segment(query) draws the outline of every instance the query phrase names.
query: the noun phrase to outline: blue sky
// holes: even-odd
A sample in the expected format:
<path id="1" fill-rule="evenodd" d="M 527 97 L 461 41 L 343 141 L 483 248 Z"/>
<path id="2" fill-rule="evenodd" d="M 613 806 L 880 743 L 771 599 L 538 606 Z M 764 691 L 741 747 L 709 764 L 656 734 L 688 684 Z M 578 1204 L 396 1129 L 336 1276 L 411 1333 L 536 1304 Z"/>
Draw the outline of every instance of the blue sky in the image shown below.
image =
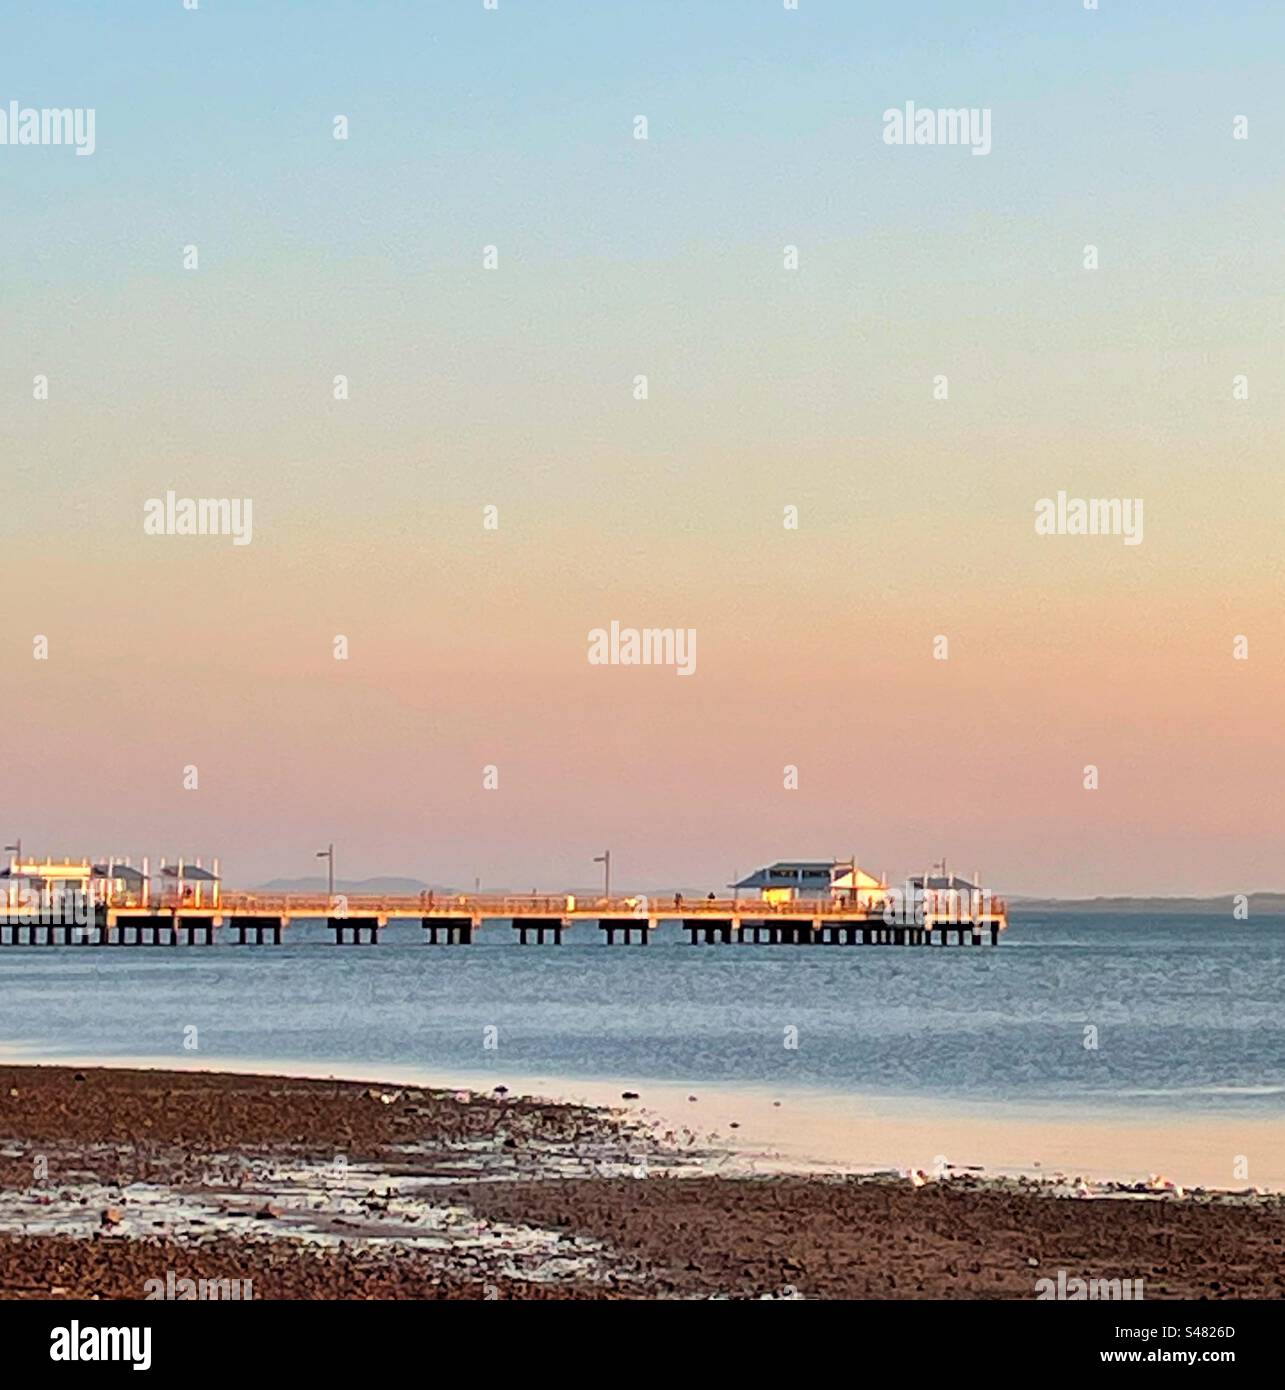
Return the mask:
<path id="1" fill-rule="evenodd" d="M 59 193 L 89 195 L 105 217 L 134 215 L 143 257 L 148 226 L 169 216 L 296 212 L 271 233 L 360 239 L 371 216 L 393 237 L 467 217 L 467 207 L 521 208 L 532 235 L 556 233 L 569 254 L 596 235 L 625 252 L 691 233 L 687 199 L 696 198 L 710 240 L 751 236 L 758 220 L 779 220 L 784 192 L 810 217 L 870 215 L 856 172 L 878 155 L 879 115 L 887 105 L 991 106 L 999 165 L 1020 161 L 1036 204 L 1143 185 L 1156 199 L 1195 178 L 1208 191 L 1237 177 L 1233 166 L 1192 167 L 1221 134 L 1211 115 L 1252 106 L 1261 140 L 1280 128 L 1285 12 L 1278 4 L 1103 0 L 1100 11 L 1084 12 L 1078 0 L 1031 0 L 1010 4 L 913 3 L 865 4 L 804 0 L 794 13 L 769 0 L 630 3 L 503 0 L 495 13 L 477 3 L 263 4 L 208 0 L 194 13 L 173 2 L 126 5 L 7 3 L 0 23 L 0 86 L 26 104 L 95 106 L 100 154 L 76 167 L 33 159 L 6 161 L 3 178 L 12 197 L 50 199 L 49 220 L 30 206 L 22 224 L 35 242 L 65 208 Z M 616 150 L 622 167 L 634 152 L 615 137 L 636 111 L 650 116 L 650 157 L 667 172 L 660 204 L 647 203 L 647 232 L 627 230 L 630 192 L 600 164 L 603 150 Z M 353 122 L 349 150 L 316 144 L 340 110 Z M 895 220 L 911 193 L 884 187 L 875 217 Z M 985 201 L 988 191 L 956 163 L 956 191 Z M 583 215 L 567 229 L 555 196 Z"/>

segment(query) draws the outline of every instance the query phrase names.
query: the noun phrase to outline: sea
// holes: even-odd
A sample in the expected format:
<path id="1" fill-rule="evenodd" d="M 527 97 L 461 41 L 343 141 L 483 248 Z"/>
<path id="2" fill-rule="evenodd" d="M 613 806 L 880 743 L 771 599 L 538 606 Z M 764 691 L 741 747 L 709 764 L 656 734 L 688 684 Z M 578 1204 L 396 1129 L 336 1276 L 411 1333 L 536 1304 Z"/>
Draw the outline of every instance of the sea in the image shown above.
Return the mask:
<path id="1" fill-rule="evenodd" d="M 378 945 L 336 946 L 324 923 L 293 923 L 282 946 L 0 947 L 0 1050 L 11 1059 L 157 1059 L 217 1069 L 272 1058 L 293 1070 L 406 1071 L 487 1078 L 520 1091 L 524 1078 L 654 1080 L 685 1086 L 751 1086 L 779 1095 L 796 1088 L 827 1093 L 1129 1113 L 1285 1117 L 1285 919 L 1044 912 L 1014 922 L 997 947 L 938 947 L 691 945 L 677 924 L 661 926 L 648 946 L 607 945 L 594 926 L 572 926 L 560 946 L 519 946 L 508 924 L 488 923 L 469 946 L 427 946 L 417 926 L 391 926 Z"/>

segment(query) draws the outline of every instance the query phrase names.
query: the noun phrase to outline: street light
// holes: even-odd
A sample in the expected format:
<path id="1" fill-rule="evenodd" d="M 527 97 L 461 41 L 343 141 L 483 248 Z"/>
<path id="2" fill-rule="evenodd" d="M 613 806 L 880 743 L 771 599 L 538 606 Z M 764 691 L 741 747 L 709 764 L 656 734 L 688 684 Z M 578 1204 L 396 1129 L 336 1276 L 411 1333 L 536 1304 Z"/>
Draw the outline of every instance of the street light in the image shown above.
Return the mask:
<path id="1" fill-rule="evenodd" d="M 334 847 L 333 842 L 328 845 L 327 851 L 318 851 L 315 857 L 328 859 L 328 900 L 334 900 Z"/>
<path id="2" fill-rule="evenodd" d="M 21 850 L 21 841 L 19 837 L 14 845 L 5 845 L 5 852 L 14 852 L 16 857 L 15 862 L 16 869 L 20 872 L 22 859 Z M 15 886 L 11 878 L 6 890 L 6 896 L 9 906 L 13 906 Z M 17 930 L 15 926 L 15 939 Z"/>
<path id="3" fill-rule="evenodd" d="M 611 854 L 610 850 L 606 850 L 602 855 L 594 857 L 593 862 L 604 864 L 604 898 L 610 900 L 610 872 Z"/>

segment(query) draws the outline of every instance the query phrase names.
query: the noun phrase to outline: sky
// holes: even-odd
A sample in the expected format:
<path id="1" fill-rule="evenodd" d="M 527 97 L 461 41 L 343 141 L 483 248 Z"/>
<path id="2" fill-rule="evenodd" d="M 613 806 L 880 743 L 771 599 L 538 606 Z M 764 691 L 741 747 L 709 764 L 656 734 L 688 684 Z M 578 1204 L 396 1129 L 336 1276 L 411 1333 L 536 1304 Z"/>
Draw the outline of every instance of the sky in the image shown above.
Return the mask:
<path id="1" fill-rule="evenodd" d="M 1274 3 L 948 3 L 746 0 L 375 3 L 9 4 L 0 12 L 0 106 L 93 108 L 95 150 L 0 144 L 0 537 L 5 559 L 5 833 L 38 855 L 219 856 L 230 886 L 311 873 L 331 840 L 341 877 L 399 873 L 447 884 L 564 888 L 594 883 L 605 847 L 620 887 L 719 886 L 777 858 L 851 857 L 896 879 L 938 858 L 1011 894 L 1234 893 L 1285 887 L 1282 560 L 1281 226 L 1285 224 L 1285 9 Z M 696 631 L 696 667 L 590 664 L 588 635 L 611 625 Z M 906 106 L 989 110 L 991 149 L 886 143 L 884 112 Z M 146 504 L 166 497 L 251 500 L 253 538 L 147 534 Z M 1068 497 L 1143 500 L 1142 543 L 1117 535 L 1036 534 L 1037 502 Z"/>

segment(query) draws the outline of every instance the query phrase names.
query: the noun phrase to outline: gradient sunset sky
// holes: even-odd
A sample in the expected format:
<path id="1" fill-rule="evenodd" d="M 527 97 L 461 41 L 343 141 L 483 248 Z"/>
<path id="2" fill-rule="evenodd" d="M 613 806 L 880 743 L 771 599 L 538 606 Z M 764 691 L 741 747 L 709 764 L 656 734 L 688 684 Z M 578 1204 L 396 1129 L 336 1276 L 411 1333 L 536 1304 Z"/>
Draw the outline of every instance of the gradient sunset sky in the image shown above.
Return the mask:
<path id="1" fill-rule="evenodd" d="M 406 873 L 444 884 L 557 888 L 597 882 L 592 856 L 610 846 L 621 887 L 718 886 L 775 858 L 849 856 L 898 878 L 939 857 L 1009 893 L 1233 893 L 1285 887 L 1282 242 L 1285 219 L 1285 8 L 1275 3 L 852 3 L 842 0 L 651 3 L 243 3 L 7 6 L 0 20 L 0 105 L 94 107 L 97 151 L 0 146 L 3 444 L 5 836 L 42 855 L 220 855 L 230 885 L 317 872 L 314 852 L 333 839 L 341 877 Z M 611 623 L 697 629 L 698 671 L 590 666 L 586 634 Z M 144 535 L 143 503 L 166 494 L 253 499 L 254 541 Z M 885 145 L 882 112 L 905 105 L 990 108 L 993 152 Z M 1145 540 L 1035 535 L 1034 503 L 1057 494 L 1144 499 Z"/>

